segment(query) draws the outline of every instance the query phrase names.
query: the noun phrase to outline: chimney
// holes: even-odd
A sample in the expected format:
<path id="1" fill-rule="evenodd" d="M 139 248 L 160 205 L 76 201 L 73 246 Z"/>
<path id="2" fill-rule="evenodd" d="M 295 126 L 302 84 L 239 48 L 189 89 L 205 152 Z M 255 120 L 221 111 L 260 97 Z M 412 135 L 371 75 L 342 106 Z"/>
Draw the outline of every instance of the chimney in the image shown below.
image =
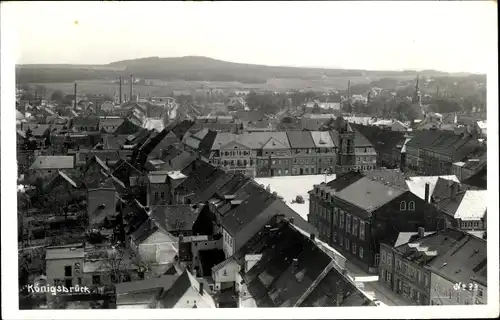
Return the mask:
<path id="1" fill-rule="evenodd" d="M 202 295 L 204 294 L 204 283 L 200 282 L 199 290 L 199 294 Z"/>
<path id="2" fill-rule="evenodd" d="M 427 183 L 425 185 L 425 194 L 424 201 L 427 203 L 431 202 L 430 201 L 430 185 L 431 184 Z"/>
<path id="3" fill-rule="evenodd" d="M 294 219 L 295 218 L 291 217 L 287 220 L 291 223 L 289 224 L 294 224 Z"/>
<path id="4" fill-rule="evenodd" d="M 296 258 L 294 258 L 292 262 L 292 264 L 293 268 L 297 268 L 298 266 L 298 259 Z"/>
<path id="5" fill-rule="evenodd" d="M 133 89 L 133 75 L 131 75 L 130 78 L 130 101 L 132 101 Z"/>
<path id="6" fill-rule="evenodd" d="M 420 239 L 424 237 L 425 232 L 425 228 L 423 227 L 419 227 L 418 230 L 418 238 Z"/>
<path id="7" fill-rule="evenodd" d="M 122 79 L 120 75 L 119 80 L 119 103 L 121 106 L 122 102 Z"/>
<path id="8" fill-rule="evenodd" d="M 74 108 L 76 112 L 77 104 L 77 84 L 75 81 L 74 86 Z"/>
<path id="9" fill-rule="evenodd" d="M 458 183 L 452 182 L 452 184 L 450 186 L 450 196 L 452 199 L 455 198 L 458 192 L 458 187 L 459 187 Z"/>
<path id="10" fill-rule="evenodd" d="M 310 234 L 310 239 L 314 241 L 315 241 L 315 234 L 313 233 Z"/>

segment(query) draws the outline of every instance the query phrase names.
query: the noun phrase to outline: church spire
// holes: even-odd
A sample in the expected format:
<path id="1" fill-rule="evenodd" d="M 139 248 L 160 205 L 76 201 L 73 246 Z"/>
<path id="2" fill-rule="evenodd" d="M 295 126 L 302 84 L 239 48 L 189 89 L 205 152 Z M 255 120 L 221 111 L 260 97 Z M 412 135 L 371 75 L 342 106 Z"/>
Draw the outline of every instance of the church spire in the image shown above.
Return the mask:
<path id="1" fill-rule="evenodd" d="M 412 103 L 415 104 L 421 105 L 421 93 L 419 87 L 419 75 L 417 75 L 416 82 L 415 90 Z"/>

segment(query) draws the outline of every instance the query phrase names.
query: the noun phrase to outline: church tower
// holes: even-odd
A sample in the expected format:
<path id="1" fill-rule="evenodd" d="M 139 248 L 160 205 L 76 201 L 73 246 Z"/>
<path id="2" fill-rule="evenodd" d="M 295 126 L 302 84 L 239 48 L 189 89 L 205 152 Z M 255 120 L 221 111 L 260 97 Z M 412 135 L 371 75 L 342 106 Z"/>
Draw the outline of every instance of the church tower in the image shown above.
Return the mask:
<path id="1" fill-rule="evenodd" d="M 336 129 L 338 133 L 339 138 L 338 140 L 339 144 L 337 147 L 337 153 L 336 170 L 335 170 L 337 174 L 351 171 L 355 169 L 356 162 L 355 149 L 355 133 L 347 121 L 341 117 L 336 118 Z"/>
<path id="2" fill-rule="evenodd" d="M 416 82 L 415 91 L 413 96 L 412 103 L 421 106 L 421 93 L 419 87 L 419 77 L 417 74 Z"/>

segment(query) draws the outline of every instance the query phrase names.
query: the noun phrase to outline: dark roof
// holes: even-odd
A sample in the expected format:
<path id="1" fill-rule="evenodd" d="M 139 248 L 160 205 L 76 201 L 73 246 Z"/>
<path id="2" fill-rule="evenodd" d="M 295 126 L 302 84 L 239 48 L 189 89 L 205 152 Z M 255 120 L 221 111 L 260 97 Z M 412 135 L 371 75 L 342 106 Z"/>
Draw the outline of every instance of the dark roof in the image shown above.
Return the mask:
<path id="1" fill-rule="evenodd" d="M 50 131 L 50 125 L 48 124 L 27 123 L 26 123 L 22 123 L 22 130 L 25 132 L 29 130 L 27 129 L 31 130 L 33 136 L 36 137 L 40 137 L 44 135 L 47 131 Z"/>
<path id="2" fill-rule="evenodd" d="M 196 160 L 197 156 L 192 154 L 189 152 L 179 149 L 174 146 L 169 146 L 163 150 L 162 155 L 160 159 L 164 161 L 165 165 L 163 166 L 163 170 L 170 171 L 179 171 L 183 169 L 195 160 Z"/>
<path id="3" fill-rule="evenodd" d="M 234 194 L 246 184 L 251 179 L 240 173 L 237 173 L 232 175 L 230 180 L 226 182 L 223 186 L 216 191 L 217 197 L 218 195 L 221 199 L 222 198 L 226 195 L 232 195 Z"/>
<path id="4" fill-rule="evenodd" d="M 356 288 L 355 284 L 351 282 L 334 267 L 318 284 L 314 289 L 298 307 L 324 307 L 347 306 L 367 306 L 372 305 L 372 301 L 368 298 Z"/>
<path id="5" fill-rule="evenodd" d="M 195 166 L 192 172 L 187 174 L 183 172 L 182 173 L 189 176 L 176 188 L 177 192 L 182 192 L 185 194 L 194 193 L 195 195 L 200 191 L 207 187 L 216 180 L 222 175 L 224 174 L 224 171 L 216 168 L 211 165 L 200 160 L 201 161 L 195 160 Z"/>
<path id="6" fill-rule="evenodd" d="M 177 303 L 185 294 L 190 288 L 195 288 L 193 289 L 199 290 L 200 285 L 192 275 L 191 276 L 187 270 L 180 275 L 171 287 L 170 290 L 164 292 L 160 298 L 160 302 L 163 308 L 173 308 Z"/>
<path id="7" fill-rule="evenodd" d="M 250 241 L 248 245 L 240 250 L 239 257 L 244 259 L 245 254 L 262 254 L 261 258 L 247 273 L 242 275 L 249 292 L 254 299 L 258 307 L 293 307 L 313 284 L 332 261 L 331 257 L 318 247 L 314 242 L 287 223 L 271 226 L 274 227 L 278 226 L 277 231 L 272 232 L 264 229 Z"/>
<path id="8" fill-rule="evenodd" d="M 129 135 L 128 134 L 120 135 L 103 134 L 102 136 L 101 134 L 103 149 L 109 149 L 118 150 L 124 145 L 126 140 Z"/>
<path id="9" fill-rule="evenodd" d="M 310 132 L 306 131 L 290 131 L 286 132 L 291 148 L 315 148 L 314 140 L 313 139 Z"/>
<path id="10" fill-rule="evenodd" d="M 232 175 L 222 171 L 211 183 L 197 193 L 193 200 L 193 202 L 197 203 L 199 202 L 204 203 L 214 196 L 215 194 L 218 190 L 232 179 Z"/>
<path id="11" fill-rule="evenodd" d="M 463 184 L 485 190 L 487 189 L 487 167 L 485 166 L 484 168 L 479 171 L 475 174 L 466 179 L 462 182 Z"/>
<path id="12" fill-rule="evenodd" d="M 228 233 L 235 236 L 267 208 L 277 199 L 274 196 L 255 183 L 251 183 L 246 185 L 240 190 L 236 196 L 236 200 L 241 200 L 242 202 L 223 216 L 221 224 Z"/>
<path id="13" fill-rule="evenodd" d="M 126 233 L 128 234 L 132 233 L 142 226 L 145 221 L 149 220 L 148 214 L 146 210 L 137 200 L 133 200 L 125 205 L 123 210 L 124 216 L 124 221 L 126 224 Z"/>
<path id="14" fill-rule="evenodd" d="M 136 243 L 140 243 L 151 235 L 158 230 L 158 229 L 157 225 L 150 219 L 148 219 L 142 223 L 139 227 L 130 234 L 131 239 Z"/>
<path id="15" fill-rule="evenodd" d="M 212 267 L 213 267 L 219 264 L 225 260 L 225 255 L 223 250 L 219 249 L 213 249 L 209 250 L 200 250 L 199 253 L 199 258 L 201 266 L 202 266 L 203 276 L 207 277 L 212 275 Z"/>
<path id="16" fill-rule="evenodd" d="M 257 122 L 263 120 L 266 116 L 261 112 L 257 110 L 253 110 L 251 111 L 238 111 L 234 113 L 234 117 L 239 119 L 242 120 L 250 122 Z"/>
<path id="17" fill-rule="evenodd" d="M 480 144 L 477 140 L 470 136 L 464 136 L 456 134 L 452 131 L 430 130 L 414 131 L 412 139 L 406 143 L 407 147 L 430 150 L 439 153 L 453 156 L 454 159 L 459 160 L 463 159 L 480 147 Z"/>
<path id="18" fill-rule="evenodd" d="M 393 149 L 397 148 L 401 149 L 405 141 L 405 133 L 398 131 L 385 130 L 375 126 L 366 126 L 358 124 L 352 124 L 353 129 L 367 139 L 375 148 L 376 152 L 387 153 L 391 152 Z M 358 138 L 362 139 L 361 137 Z"/>
<path id="19" fill-rule="evenodd" d="M 403 258 L 423 266 L 427 265 L 433 261 L 433 260 L 449 251 L 452 247 L 466 236 L 465 232 L 451 228 L 439 232 L 433 233 L 417 240 L 405 243 L 395 248 L 395 250 L 401 253 Z M 428 248 L 424 251 L 415 249 L 410 247 L 418 243 L 420 248 Z M 431 254 L 433 251 L 437 251 L 435 255 Z"/>
<path id="20" fill-rule="evenodd" d="M 487 281 L 486 268 L 486 260 L 487 254 L 486 241 L 472 235 L 468 234 L 456 242 L 445 252 L 439 255 L 434 259 L 428 265 L 431 270 L 455 283 L 470 283 L 473 279 L 485 285 Z"/>
<path id="21" fill-rule="evenodd" d="M 86 117 L 76 117 L 72 119 L 72 126 L 98 126 L 100 121 L 101 120 L 97 117 L 92 116 L 88 116 Z"/>
<path id="22" fill-rule="evenodd" d="M 157 226 L 165 231 L 169 232 L 176 231 L 191 231 L 193 226 L 197 219 L 199 214 L 199 210 L 194 209 L 189 205 L 169 205 L 167 206 L 153 206 L 151 209 L 150 217 Z"/>
<path id="23" fill-rule="evenodd" d="M 105 117 L 107 118 L 100 118 L 99 124 L 100 128 L 109 126 L 117 128 L 119 126 L 125 121 L 125 118 L 119 117 L 115 117 L 111 118 Z"/>

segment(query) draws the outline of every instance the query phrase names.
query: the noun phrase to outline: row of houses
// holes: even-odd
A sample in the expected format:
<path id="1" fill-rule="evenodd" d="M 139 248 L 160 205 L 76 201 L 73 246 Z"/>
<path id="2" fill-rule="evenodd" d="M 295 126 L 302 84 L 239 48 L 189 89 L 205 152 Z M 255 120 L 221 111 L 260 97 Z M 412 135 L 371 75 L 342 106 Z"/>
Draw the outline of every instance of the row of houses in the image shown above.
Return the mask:
<path id="1" fill-rule="evenodd" d="M 335 172 L 338 164 L 337 159 L 341 141 L 348 140 L 353 145 L 354 159 L 353 168 L 367 171 L 375 169 L 377 165 L 377 155 L 373 145 L 358 131 L 353 131 L 349 137 L 340 136 L 338 131 L 300 131 L 278 132 L 254 132 L 238 134 L 223 132 L 213 132 L 209 130 L 203 130 L 195 134 L 186 135 L 183 141 L 187 148 L 199 152 L 212 164 L 223 167 L 227 170 L 243 173 L 255 177 L 323 174 L 327 172 Z"/>
<path id="2" fill-rule="evenodd" d="M 276 195 L 269 192 L 249 178 L 237 173 L 227 173 L 197 158 L 185 159 L 186 152 L 171 146 L 163 152 L 164 165 L 171 165 L 170 171 L 139 169 L 122 159 L 111 168 L 96 156 L 86 163 L 82 180 L 87 189 L 87 211 L 91 225 L 97 226 L 104 220 L 115 221 L 125 244 L 124 251 L 155 269 L 156 280 L 147 279 L 132 258 L 123 258 L 123 278 L 116 287 L 116 300 L 118 307 L 161 308 L 181 307 L 186 308 L 235 306 L 250 307 L 287 307 L 361 305 L 373 304 L 345 273 L 341 256 L 315 237 L 316 230 L 291 209 Z M 117 257 L 113 251 L 96 258 L 96 251 L 74 246 L 64 248 L 51 248 L 47 250 L 47 282 L 69 286 L 76 284 L 101 287 L 106 283 L 116 282 L 116 276 L 105 267 Z M 137 199 L 126 201 L 125 196 L 132 186 L 143 183 L 148 198 L 142 203 Z M 276 281 L 264 291 L 256 291 L 264 274 L 272 269 Z M 65 179 L 76 190 L 80 184 Z M 292 288 L 290 284 L 293 279 L 298 284 Z M 276 261 L 270 261 L 268 257 L 278 257 Z M 152 160 L 147 160 L 146 165 L 153 165 Z M 331 291 L 334 283 L 338 289 Z M 163 185 L 159 189 L 152 185 Z M 311 258 L 318 263 L 311 264 Z"/>

